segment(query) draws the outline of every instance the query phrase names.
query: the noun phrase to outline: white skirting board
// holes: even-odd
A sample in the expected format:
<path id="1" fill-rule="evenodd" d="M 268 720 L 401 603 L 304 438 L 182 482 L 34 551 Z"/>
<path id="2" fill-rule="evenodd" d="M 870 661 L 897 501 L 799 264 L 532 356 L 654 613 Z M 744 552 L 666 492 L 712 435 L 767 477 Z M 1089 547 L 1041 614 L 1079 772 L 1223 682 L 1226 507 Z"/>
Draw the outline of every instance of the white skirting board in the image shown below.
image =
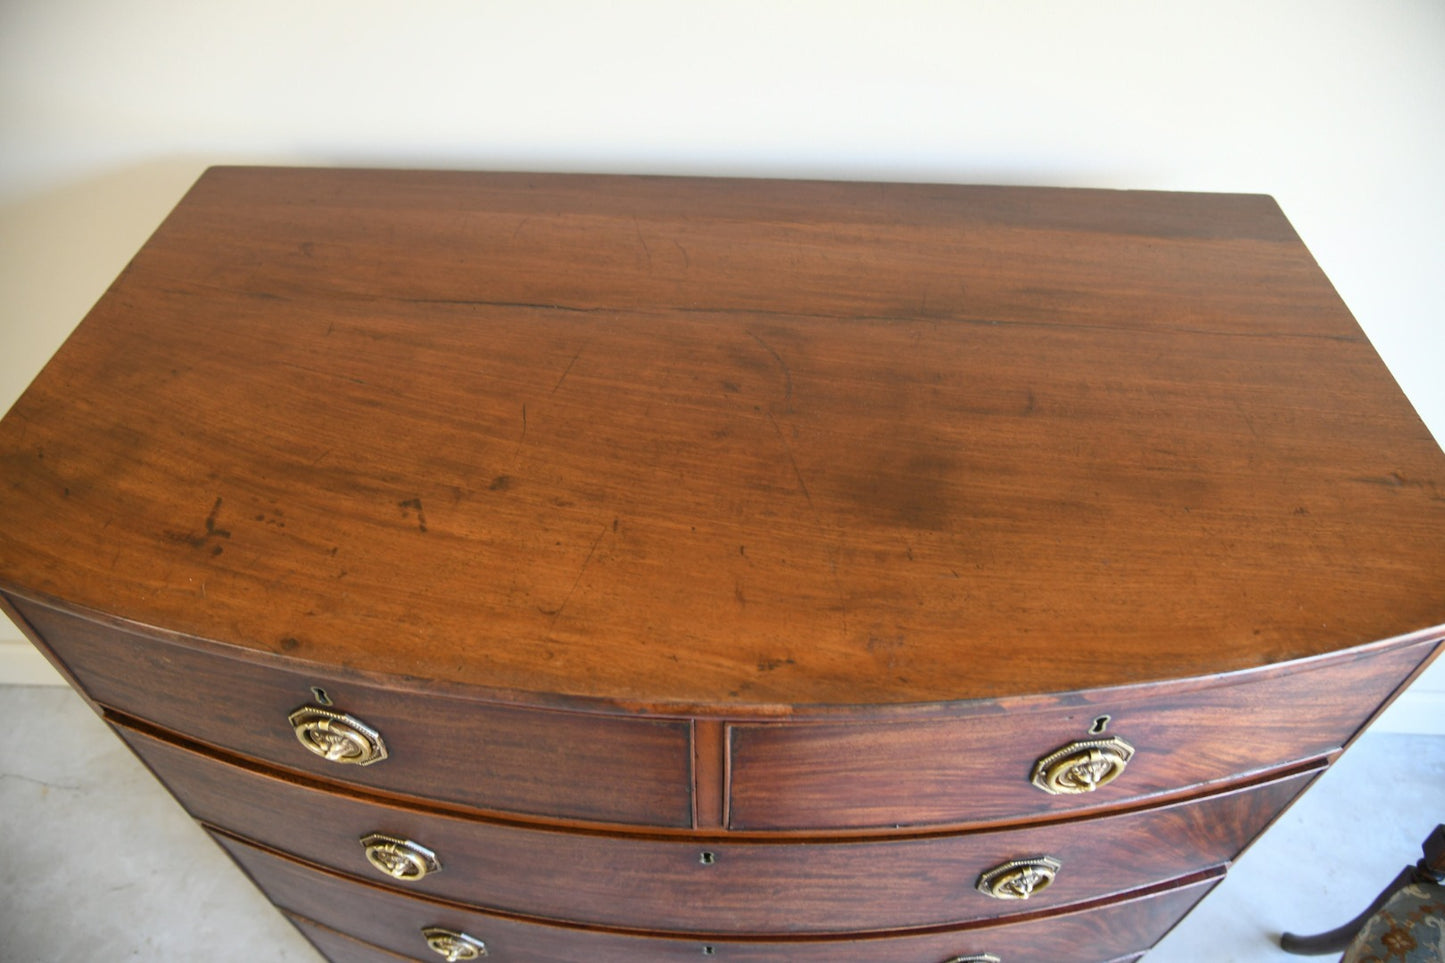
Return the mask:
<path id="1" fill-rule="evenodd" d="M 1442 657 L 1376 721 L 1372 731 L 1409 734 L 1445 735 L 1445 657 Z M 0 685 L 66 685 L 65 681 L 43 656 L 24 639 L 0 639 Z"/>

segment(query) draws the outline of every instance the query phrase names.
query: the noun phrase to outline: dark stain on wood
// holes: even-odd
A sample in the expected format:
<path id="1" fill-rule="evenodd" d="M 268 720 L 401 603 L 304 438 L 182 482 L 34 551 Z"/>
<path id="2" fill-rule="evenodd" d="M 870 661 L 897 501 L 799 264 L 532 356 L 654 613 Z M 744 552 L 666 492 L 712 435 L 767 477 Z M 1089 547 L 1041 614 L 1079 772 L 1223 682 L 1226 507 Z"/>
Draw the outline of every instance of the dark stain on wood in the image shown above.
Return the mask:
<path id="1" fill-rule="evenodd" d="M 407 518 L 411 517 L 411 513 L 415 513 L 418 530 L 423 533 L 427 532 L 427 526 L 426 519 L 420 498 L 414 498 L 400 501 L 397 506 L 402 510 L 403 517 Z"/>

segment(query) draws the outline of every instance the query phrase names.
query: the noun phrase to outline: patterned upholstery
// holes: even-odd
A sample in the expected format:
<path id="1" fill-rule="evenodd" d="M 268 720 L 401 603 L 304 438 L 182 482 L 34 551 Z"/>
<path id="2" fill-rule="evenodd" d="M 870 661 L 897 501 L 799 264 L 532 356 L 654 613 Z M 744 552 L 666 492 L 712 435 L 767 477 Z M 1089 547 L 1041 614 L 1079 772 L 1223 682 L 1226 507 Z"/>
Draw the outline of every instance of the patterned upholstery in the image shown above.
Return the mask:
<path id="1" fill-rule="evenodd" d="M 1393 895 L 1387 903 L 1369 919 L 1346 951 L 1340 963 L 1445 963 L 1445 886 L 1426 882 L 1405 886 Z"/>

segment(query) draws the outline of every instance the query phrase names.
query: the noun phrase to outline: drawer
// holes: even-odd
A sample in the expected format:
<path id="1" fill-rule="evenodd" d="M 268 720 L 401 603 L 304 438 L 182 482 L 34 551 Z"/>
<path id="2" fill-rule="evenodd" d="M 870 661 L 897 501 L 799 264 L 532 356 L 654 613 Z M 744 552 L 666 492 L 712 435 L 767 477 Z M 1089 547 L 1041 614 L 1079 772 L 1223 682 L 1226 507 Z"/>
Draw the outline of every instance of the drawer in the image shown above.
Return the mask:
<path id="1" fill-rule="evenodd" d="M 487 945 L 487 959 L 505 963 L 692 963 L 704 957 L 734 963 L 836 963 L 840 960 L 866 959 L 873 963 L 940 963 L 960 955 L 992 953 L 1007 961 L 1047 960 L 1051 963 L 1096 963 L 1136 954 L 1154 944 L 1215 884 L 1223 871 L 1213 871 L 1074 911 L 1035 915 L 1017 922 L 900 934 L 787 940 L 749 940 L 700 934 L 693 938 L 666 937 L 621 931 L 551 925 L 516 917 L 486 914 L 349 880 L 218 833 L 215 838 L 280 908 L 372 945 L 406 956 L 429 959 L 421 933 L 424 928 L 442 927 L 474 937 Z"/>
<path id="2" fill-rule="evenodd" d="M 423 957 L 402 956 L 387 950 L 364 943 L 307 919 L 288 914 L 288 919 L 330 963 L 405 963 L 409 960 L 419 960 Z M 434 961 L 442 958 L 423 947 L 422 951 Z"/>
<path id="3" fill-rule="evenodd" d="M 19 612 L 97 702 L 217 746 L 283 766 L 366 787 L 495 811 L 658 826 L 692 826 L 690 726 L 682 721 L 648 720 L 511 707 L 445 696 L 405 692 L 231 658 L 104 625 L 23 600 L 12 600 Z M 337 711 L 353 715 L 382 734 L 387 758 L 367 766 L 335 764 L 305 750 L 287 719 L 294 709 L 318 702 L 312 687 L 322 688 Z"/>
<path id="4" fill-rule="evenodd" d="M 730 759 L 729 828 L 750 831 L 887 828 L 980 822 L 1100 808 L 1207 785 L 1329 753 L 1348 741 L 1436 647 L 1429 641 L 1337 656 L 1289 671 L 1263 670 L 1209 681 L 1141 686 L 998 704 L 966 707 L 956 718 L 909 722 L 736 724 L 729 727 Z M 1121 737 L 1135 750 L 1121 776 L 1089 793 L 1050 795 L 1030 784 L 1035 762 L 1076 740 L 1087 740 L 1105 715 L 1106 737 Z"/>
<path id="5" fill-rule="evenodd" d="M 902 839 L 788 841 L 633 837 L 530 828 L 421 811 L 327 791 L 253 767 L 242 768 L 121 726 L 120 734 L 197 819 L 314 863 L 364 879 L 495 910 L 579 923 L 680 932 L 775 934 L 829 933 L 954 924 L 1018 913 L 1022 901 L 987 897 L 975 888 L 981 873 L 1010 860 L 1047 854 L 1062 864 L 1054 883 L 1027 900 L 1030 911 L 1102 898 L 1231 861 L 1318 772 L 1311 770 L 1154 809 L 1003 831 Z M 361 840 L 376 833 L 417 843 L 436 854 L 442 868 L 411 882 L 394 882 L 367 862 Z"/>
<path id="6" fill-rule="evenodd" d="M 431 953 L 418 957 L 405 957 L 354 939 L 336 931 L 301 917 L 290 915 L 289 919 L 331 963 L 400 963 L 407 960 L 435 960 L 440 958 Z M 1108 963 L 1136 963 L 1142 958 L 1142 954 L 1132 954 L 1106 962 Z"/>

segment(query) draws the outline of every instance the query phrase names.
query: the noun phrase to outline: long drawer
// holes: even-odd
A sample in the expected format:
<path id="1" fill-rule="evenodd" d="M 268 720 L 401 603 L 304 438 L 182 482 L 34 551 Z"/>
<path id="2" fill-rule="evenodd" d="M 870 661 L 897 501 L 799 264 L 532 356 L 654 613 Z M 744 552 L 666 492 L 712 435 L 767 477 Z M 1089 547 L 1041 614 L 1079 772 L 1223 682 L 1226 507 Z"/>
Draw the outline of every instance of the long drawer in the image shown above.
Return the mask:
<path id="1" fill-rule="evenodd" d="M 337 931 L 301 917 L 287 915 L 291 922 L 330 963 L 403 963 L 407 960 L 420 960 L 419 956 L 404 956 L 361 942 Z M 440 958 L 432 953 L 433 960 Z"/>
<path id="2" fill-rule="evenodd" d="M 497 811 L 617 823 L 688 827 L 692 823 L 690 726 L 686 722 L 527 709 L 443 696 L 402 691 L 337 679 L 322 671 L 303 673 L 231 658 L 106 625 L 23 600 L 14 600 L 15 607 L 97 702 L 225 748 L 279 765 L 363 786 Z M 383 739 L 387 757 L 370 765 L 340 765 L 305 750 L 287 719 L 296 709 L 326 705 L 372 727 Z"/>
<path id="3" fill-rule="evenodd" d="M 1136 954 L 1151 946 L 1219 880 L 1223 870 L 1214 870 L 1074 911 L 1036 915 L 1015 922 L 890 935 L 809 939 L 749 939 L 703 934 L 688 938 L 546 924 L 526 919 L 483 913 L 350 880 L 222 834 L 214 837 L 281 909 L 406 957 L 428 958 L 423 930 L 439 927 L 484 943 L 488 960 L 515 963 L 691 963 L 707 958 L 734 963 L 836 963 L 840 960 L 866 959 L 873 963 L 940 963 L 958 956 L 991 953 L 1005 960 L 1048 960 L 1052 963 L 1095 963 Z"/>
<path id="4" fill-rule="evenodd" d="M 424 956 L 401 956 L 390 951 L 364 943 L 310 920 L 294 915 L 288 915 L 289 919 L 308 940 L 322 952 L 331 963 L 399 963 L 406 960 L 436 960 L 436 956 L 430 953 Z M 1142 958 L 1142 954 L 1131 954 L 1105 962 L 1110 963 L 1136 963 Z"/>
<path id="5" fill-rule="evenodd" d="M 418 810 L 304 783 L 255 767 L 244 767 L 117 725 L 120 734 L 197 819 L 340 872 L 495 910 L 582 923 L 685 932 L 772 934 L 847 932 L 942 925 L 1004 916 L 1025 907 L 1022 901 L 984 896 L 975 886 L 982 873 L 1011 860 L 1046 855 L 1062 863 L 1054 882 L 1027 899 L 1029 911 L 1107 897 L 1230 861 L 1319 771 L 1313 769 L 1163 807 L 1011 830 L 899 839 L 752 841 L 702 837 L 654 838 L 548 830 Z M 367 860 L 363 839 L 387 848 L 375 835 L 417 844 L 434 853 L 442 868 L 398 884 Z"/>

